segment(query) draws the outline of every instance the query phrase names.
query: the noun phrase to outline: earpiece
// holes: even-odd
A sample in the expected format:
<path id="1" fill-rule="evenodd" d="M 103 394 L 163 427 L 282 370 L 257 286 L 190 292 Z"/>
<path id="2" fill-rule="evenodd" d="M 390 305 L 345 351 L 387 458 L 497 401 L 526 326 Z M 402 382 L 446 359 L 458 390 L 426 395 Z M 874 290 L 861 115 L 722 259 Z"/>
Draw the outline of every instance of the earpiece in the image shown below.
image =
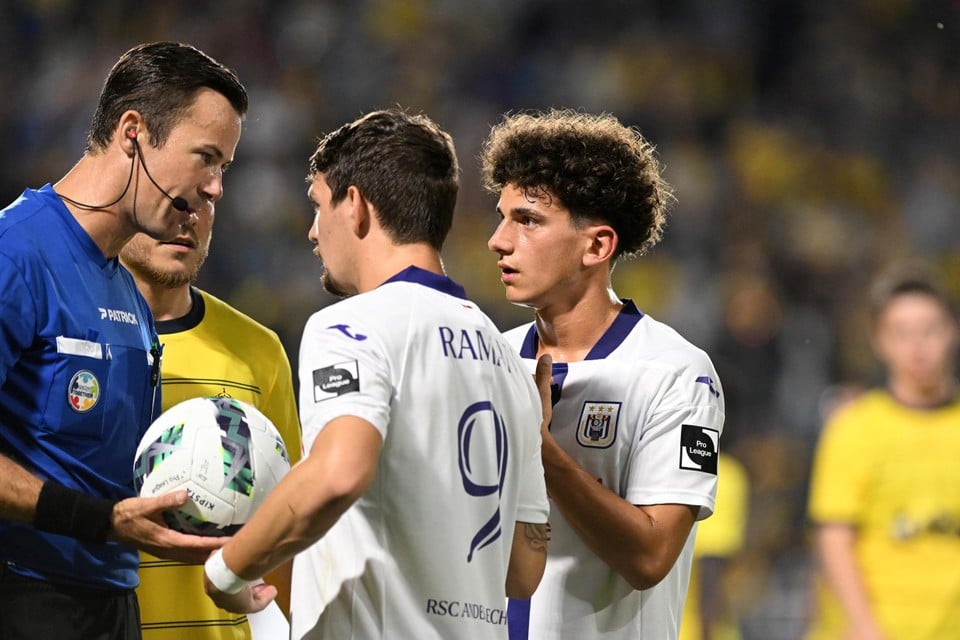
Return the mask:
<path id="1" fill-rule="evenodd" d="M 91 210 L 104 209 L 113 205 L 120 201 L 127 192 L 132 180 L 135 163 L 138 156 L 145 173 L 150 181 L 166 198 L 170 200 L 174 209 L 183 212 L 189 212 L 189 204 L 185 198 L 178 196 L 171 196 L 168 192 L 161 188 L 157 182 L 153 179 L 144 163 L 137 138 L 137 133 L 136 129 L 128 129 L 125 133 L 126 137 L 133 142 L 135 156 L 131 158 L 131 164 L 130 173 L 126 185 L 120 195 L 112 202 L 102 205 L 92 205 L 81 203 L 61 194 L 57 194 L 63 199 L 80 208 Z"/>
<path id="2" fill-rule="evenodd" d="M 137 133 L 135 129 L 129 129 L 126 133 L 128 139 L 133 142 L 135 153 L 139 156 L 140 164 L 143 168 L 144 172 L 150 181 L 166 198 L 170 200 L 174 209 L 183 212 L 189 212 L 189 204 L 183 197 L 177 196 L 172 196 L 165 190 L 153 179 L 146 166 L 137 140 Z"/>

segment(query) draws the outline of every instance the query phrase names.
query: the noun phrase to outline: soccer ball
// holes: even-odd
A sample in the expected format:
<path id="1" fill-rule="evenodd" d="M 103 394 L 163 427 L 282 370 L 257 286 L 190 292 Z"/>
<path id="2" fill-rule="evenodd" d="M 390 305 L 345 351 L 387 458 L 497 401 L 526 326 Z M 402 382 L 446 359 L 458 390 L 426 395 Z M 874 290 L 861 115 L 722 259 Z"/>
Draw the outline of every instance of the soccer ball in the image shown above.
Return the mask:
<path id="1" fill-rule="evenodd" d="M 148 427 L 137 449 L 133 470 L 135 487 L 140 496 L 153 496 L 185 488 L 190 498 L 181 508 L 164 512 L 164 519 L 169 527 L 185 533 L 210 536 L 233 535 L 252 514 L 291 467 L 283 440 L 270 420 L 250 404 L 227 397 L 204 397 L 186 400 L 165 411 Z"/>

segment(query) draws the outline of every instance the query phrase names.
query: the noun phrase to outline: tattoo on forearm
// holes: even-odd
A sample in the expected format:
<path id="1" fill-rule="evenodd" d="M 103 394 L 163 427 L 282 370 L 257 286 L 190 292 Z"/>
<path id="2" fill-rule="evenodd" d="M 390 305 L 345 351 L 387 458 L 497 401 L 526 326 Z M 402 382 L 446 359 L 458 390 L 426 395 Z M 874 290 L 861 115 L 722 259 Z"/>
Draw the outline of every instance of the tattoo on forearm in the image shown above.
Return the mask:
<path id="1" fill-rule="evenodd" d="M 523 534 L 528 546 L 531 550 L 546 554 L 548 544 L 549 536 L 546 524 L 523 523 Z"/>

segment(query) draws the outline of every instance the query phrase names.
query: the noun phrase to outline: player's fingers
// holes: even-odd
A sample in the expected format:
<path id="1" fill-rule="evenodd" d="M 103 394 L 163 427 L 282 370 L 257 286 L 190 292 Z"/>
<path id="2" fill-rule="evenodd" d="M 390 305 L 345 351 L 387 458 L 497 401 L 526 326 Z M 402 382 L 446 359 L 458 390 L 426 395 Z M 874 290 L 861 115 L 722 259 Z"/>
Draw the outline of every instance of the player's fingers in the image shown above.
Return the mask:
<path id="1" fill-rule="evenodd" d="M 552 366 L 553 362 L 551 354 L 544 354 L 538 359 L 535 374 L 535 380 L 542 397 L 545 393 L 549 398 L 550 389 L 550 385 L 552 381 Z"/>
<path id="2" fill-rule="evenodd" d="M 539 394 L 544 417 L 544 424 L 548 426 L 552 415 L 551 389 L 552 377 L 552 367 L 553 363 L 552 356 L 548 354 L 544 354 L 538 359 L 535 372 L 535 380 Z"/>
<path id="3" fill-rule="evenodd" d="M 258 607 L 258 611 L 264 608 L 275 599 L 278 593 L 278 589 L 274 586 L 266 583 L 259 583 L 251 586 L 251 593 L 253 600 Z"/>

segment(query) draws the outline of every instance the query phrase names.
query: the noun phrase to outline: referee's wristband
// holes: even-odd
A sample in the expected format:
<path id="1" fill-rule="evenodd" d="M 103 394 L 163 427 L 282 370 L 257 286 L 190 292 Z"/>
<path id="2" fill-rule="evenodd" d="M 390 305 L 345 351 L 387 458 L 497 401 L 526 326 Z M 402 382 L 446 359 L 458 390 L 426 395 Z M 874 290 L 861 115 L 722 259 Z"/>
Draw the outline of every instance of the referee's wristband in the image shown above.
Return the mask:
<path id="1" fill-rule="evenodd" d="M 207 577 L 214 586 L 220 591 L 231 595 L 239 592 L 249 583 L 235 574 L 226 564 L 223 558 L 222 549 L 218 549 L 214 554 L 209 557 L 205 563 L 205 572 Z"/>
<path id="2" fill-rule="evenodd" d="M 104 543 L 111 527 L 113 509 L 116 501 L 86 494 L 52 481 L 46 481 L 42 486 L 36 506 L 32 525 L 37 529 L 52 533 L 69 536 L 87 543 Z"/>

